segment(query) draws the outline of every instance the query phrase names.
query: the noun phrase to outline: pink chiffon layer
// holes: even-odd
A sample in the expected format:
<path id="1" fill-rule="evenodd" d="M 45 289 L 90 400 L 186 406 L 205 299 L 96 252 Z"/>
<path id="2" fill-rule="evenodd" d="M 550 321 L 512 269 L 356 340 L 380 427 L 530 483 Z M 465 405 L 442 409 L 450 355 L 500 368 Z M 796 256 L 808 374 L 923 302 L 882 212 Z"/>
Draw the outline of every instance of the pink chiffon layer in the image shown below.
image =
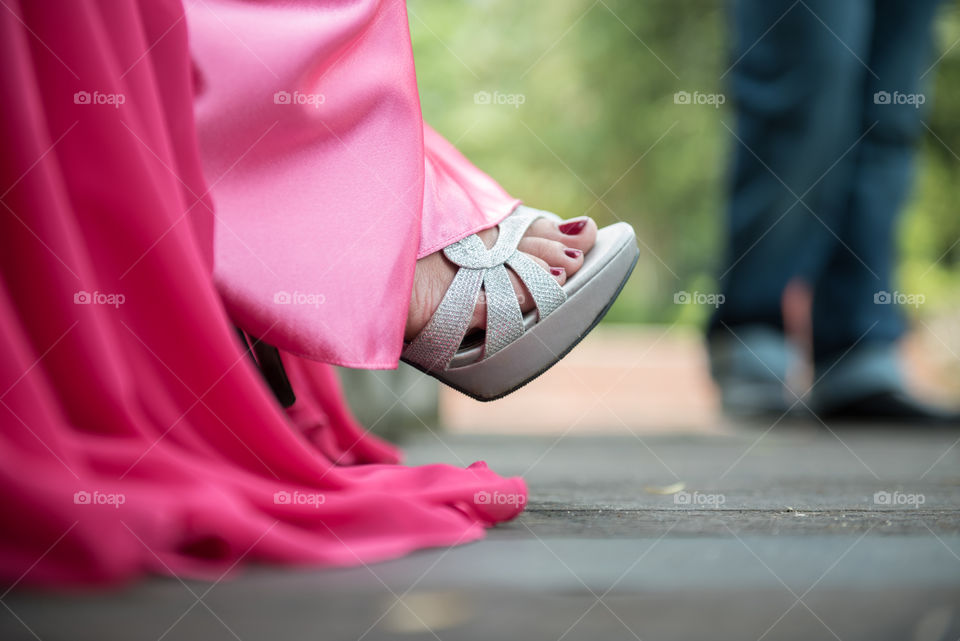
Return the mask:
<path id="1" fill-rule="evenodd" d="M 0 574 L 6 586 L 114 582 L 151 572 L 217 577 L 247 561 L 337 565 L 373 562 L 427 546 L 446 546 L 480 538 L 486 526 L 516 516 L 527 496 L 522 479 L 498 477 L 481 462 L 465 468 L 443 465 L 401 467 L 397 449 L 365 433 L 346 408 L 330 365 L 283 355 L 299 399 L 287 416 L 277 405 L 236 338 L 213 277 L 215 219 L 251 216 L 253 205 L 228 212 L 232 190 L 220 188 L 242 176 L 259 198 L 275 178 L 274 190 L 293 195 L 286 213 L 304 190 L 313 194 L 313 224 L 298 229 L 305 247 L 289 248 L 290 236 L 276 237 L 276 252 L 289 251 L 291 262 L 280 271 L 284 278 L 305 277 L 319 267 L 315 260 L 298 276 L 292 257 L 354 241 L 373 272 L 351 258 L 326 259 L 324 323 L 356 330 L 317 338 L 315 346 L 343 356 L 335 341 L 356 349 L 358 359 L 388 363 L 396 346 L 395 331 L 377 339 L 376 325 L 402 312 L 414 260 L 422 244 L 456 236 L 489 217 L 502 196 L 473 196 L 472 175 L 452 149 L 437 139 L 425 158 L 417 150 L 421 134 L 390 137 L 402 150 L 361 146 L 386 179 L 422 193 L 383 215 L 393 234 L 381 235 L 370 213 L 391 202 L 381 184 L 358 179 L 344 186 L 347 174 L 305 174 L 299 169 L 323 136 L 307 127 L 299 154 L 289 144 L 298 135 L 295 121 L 278 124 L 234 174 L 211 176 L 199 158 L 192 106 L 194 81 L 207 91 L 224 80 L 192 64 L 182 6 L 174 0 L 51 3 L 11 0 L 0 14 L 3 98 L 0 233 L 0 426 Z M 371 57 L 350 75 L 380 68 L 381 94 L 354 78 L 353 115 L 327 122 L 333 139 L 365 139 L 376 126 L 420 132 L 402 5 L 397 2 L 285 3 L 285 17 L 317 27 L 316 50 L 329 61 L 316 68 L 334 70 L 336 55 Z M 356 271 L 349 284 L 368 283 L 382 299 L 344 311 L 334 279 Z M 348 147 L 325 147 L 313 167 L 361 166 Z M 262 7 L 260 22 L 275 45 L 281 15 L 259 3 L 244 3 L 237 15 Z M 262 243 L 289 217 L 260 202 Z M 264 133 L 238 116 L 240 124 L 222 132 L 231 145 Z M 449 225 L 438 221 L 443 203 L 460 201 L 474 206 Z M 289 57 L 302 61 L 308 32 L 290 33 Z M 364 48 L 380 29 L 391 46 Z M 363 231 L 363 219 L 376 245 L 363 244 L 351 232 Z M 341 188 L 337 210 L 321 200 Z M 291 174 L 276 170 L 288 149 Z M 389 74 L 403 72 L 405 79 L 390 90 Z M 419 233 L 428 218 L 437 223 L 432 232 Z M 266 323 L 270 317 L 252 311 L 247 318 Z M 237 113 L 260 109 L 237 101 Z M 230 290 L 228 268 L 218 278 Z M 237 60 L 233 81 L 243 76 Z M 431 178 L 418 187 L 418 173 Z"/>
<path id="2" fill-rule="evenodd" d="M 472 165 L 436 132 L 424 126 L 420 108 L 404 0 L 251 2 L 247 0 L 186 0 L 192 50 L 198 71 L 197 122 L 203 163 L 217 209 L 215 278 L 231 316 L 247 331 L 287 351 L 318 360 L 351 367 L 396 368 L 401 349 L 409 299 L 415 260 L 504 219 L 518 203 L 495 182 Z"/>

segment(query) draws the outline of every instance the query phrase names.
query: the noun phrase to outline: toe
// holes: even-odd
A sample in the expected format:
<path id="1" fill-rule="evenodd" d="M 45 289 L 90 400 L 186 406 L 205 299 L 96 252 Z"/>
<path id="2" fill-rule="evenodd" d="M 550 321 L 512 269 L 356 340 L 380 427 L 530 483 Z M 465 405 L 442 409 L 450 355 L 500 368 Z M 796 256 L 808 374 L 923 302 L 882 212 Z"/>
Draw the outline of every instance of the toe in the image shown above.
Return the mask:
<path id="1" fill-rule="evenodd" d="M 546 265 L 563 268 L 568 276 L 574 274 L 583 264 L 583 252 L 580 248 L 569 247 L 558 241 L 534 236 L 529 236 L 522 239 L 518 246 L 519 251 L 529 254 L 534 257 L 541 259 Z"/>
<path id="2" fill-rule="evenodd" d="M 597 225 L 594 220 L 586 216 L 582 216 L 558 222 L 544 218 L 540 218 L 533 223 L 528 230 L 527 235 L 546 239 L 558 242 L 567 247 L 578 249 L 585 253 L 595 244 L 597 233 Z"/>
<path id="3" fill-rule="evenodd" d="M 561 265 L 551 264 L 544 260 L 534 255 L 529 255 L 529 257 L 538 265 L 547 272 L 561 285 L 565 284 L 568 274 L 568 273 L 564 266 Z"/>

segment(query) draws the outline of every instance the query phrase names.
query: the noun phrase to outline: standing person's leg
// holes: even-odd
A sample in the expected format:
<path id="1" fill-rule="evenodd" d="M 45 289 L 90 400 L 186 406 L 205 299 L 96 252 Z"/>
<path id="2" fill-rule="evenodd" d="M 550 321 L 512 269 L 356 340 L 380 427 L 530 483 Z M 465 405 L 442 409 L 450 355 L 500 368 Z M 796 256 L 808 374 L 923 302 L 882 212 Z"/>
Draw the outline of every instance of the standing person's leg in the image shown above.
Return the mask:
<path id="1" fill-rule="evenodd" d="M 812 282 L 823 268 L 837 240 L 830 230 L 839 227 L 852 169 L 851 158 L 843 156 L 862 132 L 860 97 L 866 71 L 859 59 L 868 51 L 873 7 L 870 0 L 818 0 L 798 5 L 785 0 L 737 0 L 734 11 L 735 47 L 730 75 L 737 120 L 728 226 L 728 257 L 720 277 L 726 301 L 712 321 L 710 331 L 712 365 L 728 411 L 743 413 L 785 410 L 783 383 L 788 357 L 782 331 L 781 300 L 786 284 L 798 276 Z"/>
<path id="2" fill-rule="evenodd" d="M 896 0 L 874 0 L 875 18 L 870 51 L 863 64 L 870 69 L 861 97 L 865 134 L 854 155 L 855 165 L 849 202 L 843 203 L 848 212 L 837 232 L 844 244 L 836 246 L 827 268 L 815 285 L 814 320 L 814 347 L 817 375 L 824 377 L 816 389 L 816 401 L 825 414 L 855 412 L 865 399 L 871 398 L 871 413 L 884 411 L 873 396 L 902 392 L 903 384 L 895 343 L 903 331 L 903 320 L 896 301 L 892 299 L 896 224 L 910 188 L 916 139 L 922 131 L 923 106 L 929 102 L 924 75 L 932 60 L 931 29 L 938 0 L 918 0 L 907 3 Z M 887 407 L 894 415 L 909 409 L 906 405 L 899 408 Z M 914 408 L 920 415 L 925 411 L 918 406 Z M 909 418 L 912 410 L 900 415 Z"/>

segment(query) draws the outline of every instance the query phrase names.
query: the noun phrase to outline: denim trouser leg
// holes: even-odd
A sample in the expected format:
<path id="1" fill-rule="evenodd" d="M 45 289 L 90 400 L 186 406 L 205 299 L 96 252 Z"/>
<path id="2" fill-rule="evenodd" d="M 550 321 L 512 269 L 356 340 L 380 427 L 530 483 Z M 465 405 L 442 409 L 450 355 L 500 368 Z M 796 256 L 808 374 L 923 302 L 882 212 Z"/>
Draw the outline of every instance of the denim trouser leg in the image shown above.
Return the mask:
<path id="1" fill-rule="evenodd" d="M 868 72 L 859 59 L 865 58 L 872 42 L 873 0 L 813 0 L 794 4 L 792 0 L 737 0 L 734 5 L 734 62 L 728 77 L 737 112 L 728 218 L 728 256 L 721 272 L 721 283 L 726 299 L 712 323 L 715 330 L 722 325 L 781 325 L 781 295 L 786 284 L 797 275 L 812 283 L 818 280 L 836 244 L 835 230 L 840 228 L 847 213 L 846 203 L 855 169 L 855 154 L 847 153 L 863 132 L 862 101 Z"/>
<path id="2" fill-rule="evenodd" d="M 736 34 L 731 86 L 738 115 L 728 225 L 728 260 L 720 279 L 727 300 L 713 320 L 712 328 L 760 325 L 782 328 L 781 299 L 785 285 L 797 276 L 814 286 L 814 351 L 818 375 L 829 374 L 817 389 L 818 401 L 829 404 L 843 397 L 902 385 L 894 344 L 904 327 L 896 305 L 873 302 L 876 294 L 893 290 L 895 225 L 910 185 L 914 141 L 921 128 L 922 109 L 916 108 L 926 70 L 931 61 L 930 29 L 938 0 L 808 0 L 794 5 L 790 0 L 736 0 L 734 15 Z"/>
<path id="3" fill-rule="evenodd" d="M 866 132 L 856 149 L 851 152 L 855 165 L 848 192 L 837 194 L 845 209 L 828 262 L 815 283 L 814 322 L 814 351 L 818 364 L 830 363 L 855 344 L 873 349 L 892 345 L 904 329 L 899 309 L 882 293 L 894 290 L 895 248 L 898 215 L 908 195 L 912 174 L 915 142 L 922 129 L 923 103 L 930 101 L 923 77 L 932 62 L 930 30 L 938 0 L 874 0 L 876 9 L 869 53 L 863 57 L 866 73 L 859 98 Z"/>
<path id="4" fill-rule="evenodd" d="M 904 388 L 895 341 L 903 333 L 903 318 L 892 295 L 897 219 L 909 191 L 916 138 L 922 130 L 923 103 L 927 102 L 924 78 L 931 63 L 930 31 L 938 0 L 877 0 L 870 51 L 863 62 L 869 69 L 861 98 L 866 132 L 856 150 L 853 179 L 845 202 L 847 211 L 837 231 L 838 238 L 827 265 L 815 283 L 814 316 L 814 348 L 816 380 L 815 401 L 822 410 L 877 392 Z"/>

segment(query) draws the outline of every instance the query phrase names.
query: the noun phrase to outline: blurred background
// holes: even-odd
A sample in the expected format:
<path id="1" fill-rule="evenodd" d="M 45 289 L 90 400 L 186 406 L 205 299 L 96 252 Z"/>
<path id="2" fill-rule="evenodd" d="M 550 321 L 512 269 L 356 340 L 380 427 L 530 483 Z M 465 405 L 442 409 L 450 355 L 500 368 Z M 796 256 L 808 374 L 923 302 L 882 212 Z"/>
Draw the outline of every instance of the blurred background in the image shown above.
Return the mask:
<path id="1" fill-rule="evenodd" d="M 479 404 L 411 371 L 370 374 L 346 371 L 347 385 L 364 422 L 379 432 L 439 426 L 460 431 L 523 431 L 722 430 L 715 391 L 708 375 L 701 333 L 712 306 L 675 303 L 678 292 L 717 292 L 716 269 L 721 259 L 727 173 L 735 124 L 730 104 L 676 104 L 676 92 L 729 95 L 729 2 L 710 0 L 551 0 L 550 4 L 496 0 L 409 0 L 408 7 L 424 118 L 475 163 L 527 204 L 571 217 L 590 214 L 601 226 L 622 219 L 636 228 L 642 251 L 635 273 L 601 327 L 556 368 L 518 394 L 491 404 Z M 957 402 L 960 392 L 960 118 L 960 2 L 946 0 L 938 15 L 930 77 L 932 86 L 913 194 L 902 223 L 898 290 L 924 294 L 924 304 L 908 310 L 913 328 L 904 343 L 908 372 L 920 395 Z"/>

